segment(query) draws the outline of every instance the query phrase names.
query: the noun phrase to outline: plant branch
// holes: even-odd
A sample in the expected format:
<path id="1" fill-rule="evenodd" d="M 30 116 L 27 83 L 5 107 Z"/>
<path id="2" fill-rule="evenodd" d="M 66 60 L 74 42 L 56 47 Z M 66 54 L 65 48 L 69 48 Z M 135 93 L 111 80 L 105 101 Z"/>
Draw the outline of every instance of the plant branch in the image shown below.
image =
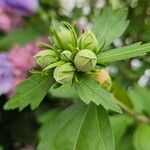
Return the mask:
<path id="1" fill-rule="evenodd" d="M 139 115 L 133 110 L 126 105 L 117 99 L 115 97 L 114 100 L 118 105 L 132 116 L 132 118 L 133 118 L 138 121 L 148 124 L 150 124 L 150 118 L 148 118 L 148 117 L 143 115 Z"/>

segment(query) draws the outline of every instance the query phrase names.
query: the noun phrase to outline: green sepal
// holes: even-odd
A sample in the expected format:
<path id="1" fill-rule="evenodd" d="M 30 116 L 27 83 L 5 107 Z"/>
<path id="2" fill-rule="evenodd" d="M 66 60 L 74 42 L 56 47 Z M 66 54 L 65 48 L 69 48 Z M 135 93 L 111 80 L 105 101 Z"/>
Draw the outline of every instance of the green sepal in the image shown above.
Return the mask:
<path id="1" fill-rule="evenodd" d="M 38 44 L 37 42 L 37 47 L 44 49 L 50 49 L 56 51 L 56 49 L 52 46 L 48 44 L 43 42 L 39 42 Z"/>
<path id="2" fill-rule="evenodd" d="M 72 31 L 73 32 L 71 32 L 74 38 L 75 46 L 77 46 L 77 35 L 74 29 L 71 24 L 70 24 L 67 22 L 62 22 L 66 27 Z"/>
<path id="3" fill-rule="evenodd" d="M 43 71 L 45 73 L 49 70 L 56 67 L 65 63 L 64 61 L 59 61 L 54 63 L 53 63 L 44 68 Z"/>

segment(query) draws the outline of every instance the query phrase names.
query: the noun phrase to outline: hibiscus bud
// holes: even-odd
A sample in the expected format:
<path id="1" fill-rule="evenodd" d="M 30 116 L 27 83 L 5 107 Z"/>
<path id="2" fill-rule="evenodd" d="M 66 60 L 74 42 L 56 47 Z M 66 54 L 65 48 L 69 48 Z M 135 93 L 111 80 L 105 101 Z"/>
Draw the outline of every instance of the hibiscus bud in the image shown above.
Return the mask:
<path id="1" fill-rule="evenodd" d="M 98 53 L 98 42 L 95 36 L 92 31 L 89 30 L 89 31 L 84 32 L 80 37 L 78 41 L 78 47 L 81 49 L 89 49 L 93 51 L 94 53 Z"/>
<path id="2" fill-rule="evenodd" d="M 97 72 L 91 75 L 101 84 L 102 88 L 103 88 L 109 91 L 111 89 L 112 83 L 111 78 L 108 72 L 104 69 L 99 69 L 96 71 Z"/>
<path id="3" fill-rule="evenodd" d="M 54 71 L 54 74 L 53 74 L 56 81 L 61 84 L 64 84 L 72 82 L 74 75 L 75 68 L 73 67 L 71 63 L 66 63 L 62 65 L 56 67 Z"/>
<path id="4" fill-rule="evenodd" d="M 60 55 L 61 60 L 66 61 L 70 61 L 72 58 L 72 53 L 68 50 L 64 50 L 66 51 L 63 51 Z"/>
<path id="5" fill-rule="evenodd" d="M 77 69 L 82 72 L 88 72 L 92 70 L 96 65 L 97 59 L 95 53 L 88 49 L 84 49 L 84 50 L 79 51 L 76 55 L 74 59 L 74 63 Z"/>
<path id="6" fill-rule="evenodd" d="M 56 38 L 57 44 L 61 49 L 65 50 L 66 49 L 70 50 L 70 46 L 75 47 L 76 45 L 76 40 L 74 36 L 73 31 L 65 27 L 61 26 L 58 31 L 57 34 L 58 34 L 58 38 Z M 58 39 L 59 37 L 59 41 Z"/>
<path id="7" fill-rule="evenodd" d="M 35 61 L 36 59 L 37 64 L 38 64 L 42 67 L 44 68 L 45 67 L 52 63 L 56 62 L 57 60 L 57 53 L 56 55 L 55 51 L 51 50 L 43 50 L 39 52 L 34 56 Z"/>

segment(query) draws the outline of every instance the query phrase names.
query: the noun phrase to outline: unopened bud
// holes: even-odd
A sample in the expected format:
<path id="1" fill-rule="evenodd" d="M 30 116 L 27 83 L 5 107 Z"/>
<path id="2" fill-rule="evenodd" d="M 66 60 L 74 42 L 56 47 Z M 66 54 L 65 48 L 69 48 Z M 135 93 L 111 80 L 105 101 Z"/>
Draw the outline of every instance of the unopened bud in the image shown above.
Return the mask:
<path id="1" fill-rule="evenodd" d="M 56 67 L 54 71 L 54 77 L 56 81 L 57 82 L 63 84 L 69 83 L 72 82 L 74 75 L 75 68 L 73 67 L 71 63 L 66 63 L 62 65 Z"/>
<path id="2" fill-rule="evenodd" d="M 89 30 L 89 31 L 84 32 L 80 37 L 78 41 L 78 45 L 80 49 L 89 49 L 93 51 L 94 53 L 98 53 L 98 42 L 95 36 L 92 31 Z"/>
<path id="3" fill-rule="evenodd" d="M 76 43 L 75 39 L 71 30 L 67 29 L 67 28 L 62 26 L 62 28 L 61 26 L 57 33 L 61 41 L 61 44 L 60 41 L 57 41 L 58 46 L 61 48 L 66 49 L 70 49 L 70 45 L 73 47 L 75 47 L 75 43 Z"/>
<path id="4" fill-rule="evenodd" d="M 66 51 L 63 51 L 60 55 L 61 60 L 66 61 L 70 61 L 72 58 L 72 53 L 68 50 L 64 50 Z"/>
<path id="5" fill-rule="evenodd" d="M 79 51 L 76 55 L 74 59 L 74 63 L 77 69 L 82 72 L 88 72 L 92 70 L 96 65 L 97 59 L 95 53 L 93 51 L 86 49 Z"/>
<path id="6" fill-rule="evenodd" d="M 110 76 L 108 72 L 104 69 L 99 69 L 96 71 L 97 72 L 91 75 L 101 84 L 102 88 L 103 88 L 109 91 L 112 85 L 111 77 Z"/>
<path id="7" fill-rule="evenodd" d="M 56 53 L 52 50 L 43 50 L 39 52 L 34 56 L 34 58 L 37 63 L 38 64 L 42 67 L 44 68 L 45 67 L 52 63 L 56 62 L 57 61 L 57 57 Z"/>

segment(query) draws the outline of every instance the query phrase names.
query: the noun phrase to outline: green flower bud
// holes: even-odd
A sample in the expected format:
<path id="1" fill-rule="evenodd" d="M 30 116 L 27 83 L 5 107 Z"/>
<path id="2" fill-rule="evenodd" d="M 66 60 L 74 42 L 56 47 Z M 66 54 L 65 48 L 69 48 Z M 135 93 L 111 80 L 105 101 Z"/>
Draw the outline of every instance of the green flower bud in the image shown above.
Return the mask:
<path id="1" fill-rule="evenodd" d="M 45 67 L 52 63 L 56 62 L 57 60 L 57 55 L 54 51 L 50 50 L 43 50 L 39 52 L 34 56 L 34 58 L 37 63 L 38 64 L 42 67 L 44 68 Z"/>
<path id="2" fill-rule="evenodd" d="M 54 71 L 54 75 L 53 73 L 55 80 L 59 83 L 64 84 L 72 82 L 74 75 L 75 68 L 73 67 L 71 63 L 66 63 L 62 65 L 56 67 Z"/>
<path id="3" fill-rule="evenodd" d="M 63 51 L 60 55 L 61 60 L 66 61 L 70 61 L 72 58 L 72 53 L 68 50 L 64 50 L 66 51 Z"/>
<path id="4" fill-rule="evenodd" d="M 88 72 L 92 70 L 96 65 L 97 59 L 95 53 L 94 54 L 91 50 L 85 49 L 80 51 L 76 54 L 76 55 L 74 59 L 74 63 L 77 69 L 82 72 Z"/>
<path id="5" fill-rule="evenodd" d="M 93 51 L 95 52 L 93 53 L 98 53 L 98 42 L 95 36 L 92 31 L 87 31 L 83 33 L 80 37 L 78 41 L 78 47 L 81 49 L 89 49 Z"/>
<path id="6" fill-rule="evenodd" d="M 104 69 L 99 69 L 95 72 L 97 73 L 92 74 L 93 79 L 94 78 L 101 84 L 102 88 L 103 88 L 109 91 L 111 89 L 112 83 L 111 78 L 108 72 Z"/>
<path id="7" fill-rule="evenodd" d="M 65 50 L 66 49 L 70 50 L 70 46 L 75 47 L 76 45 L 76 40 L 72 31 L 73 30 L 70 30 L 64 27 L 60 27 L 59 31 L 57 33 L 59 37 L 59 39 L 62 41 L 57 41 L 57 43 L 60 48 Z"/>

